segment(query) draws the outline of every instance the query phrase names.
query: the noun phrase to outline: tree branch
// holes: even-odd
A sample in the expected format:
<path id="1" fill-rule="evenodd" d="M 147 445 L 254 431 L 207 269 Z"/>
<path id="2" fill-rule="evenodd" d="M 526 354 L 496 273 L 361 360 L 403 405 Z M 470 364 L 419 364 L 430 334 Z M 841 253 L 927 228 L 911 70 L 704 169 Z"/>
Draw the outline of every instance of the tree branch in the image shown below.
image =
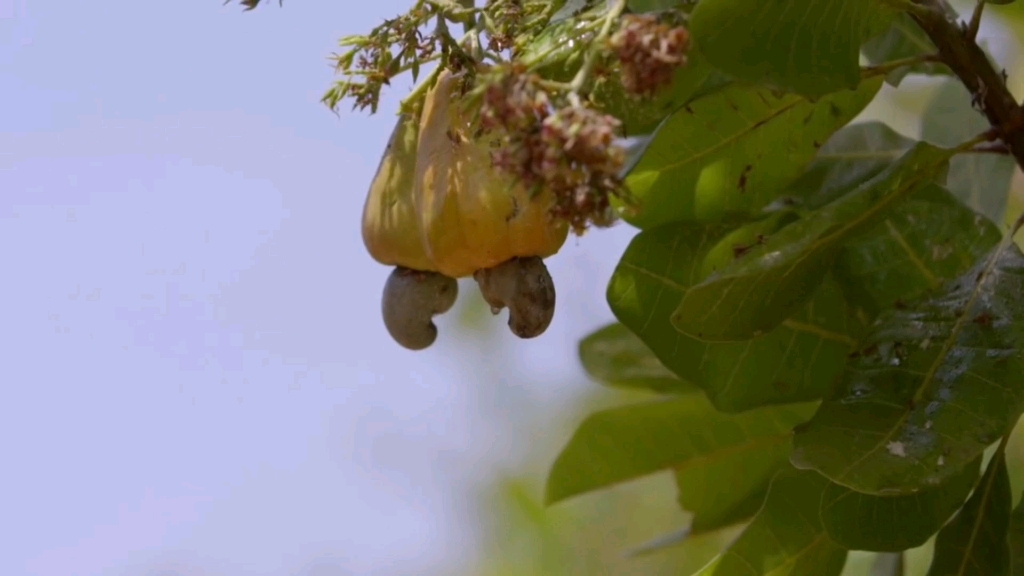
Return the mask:
<path id="1" fill-rule="evenodd" d="M 1024 168 L 1024 113 L 1006 86 L 1005 73 L 995 69 L 984 52 L 971 36 L 969 28 L 965 29 L 951 17 L 948 8 L 942 0 L 921 0 L 920 5 L 924 10 L 915 11 L 911 16 L 938 48 L 941 60 L 955 73 L 972 95 L 973 100 L 999 134 L 999 138 L 1004 142 L 1020 167 Z"/>

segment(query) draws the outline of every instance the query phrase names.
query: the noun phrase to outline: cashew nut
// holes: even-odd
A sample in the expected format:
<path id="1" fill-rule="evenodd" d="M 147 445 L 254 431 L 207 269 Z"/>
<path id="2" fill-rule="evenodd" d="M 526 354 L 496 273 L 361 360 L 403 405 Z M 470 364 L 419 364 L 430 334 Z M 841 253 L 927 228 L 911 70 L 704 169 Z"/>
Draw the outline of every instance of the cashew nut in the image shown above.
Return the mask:
<path id="1" fill-rule="evenodd" d="M 456 300 L 458 292 L 457 280 L 435 272 L 418 271 L 399 266 L 394 269 L 385 284 L 382 301 L 382 311 L 385 326 L 394 340 L 402 346 L 411 350 L 421 350 L 430 346 L 437 337 L 437 328 L 432 320 L 433 316 L 444 313 L 451 309 Z"/>
<path id="2" fill-rule="evenodd" d="M 553 282 L 542 259 L 536 256 L 513 258 L 492 268 L 479 270 L 474 273 L 474 278 L 478 284 L 485 300 L 491 307 L 492 313 L 497 314 L 504 307 L 509 307 L 509 319 L 508 324 L 512 332 L 521 338 L 532 338 L 540 335 L 547 329 L 553 317 L 555 305 L 555 290 Z"/>

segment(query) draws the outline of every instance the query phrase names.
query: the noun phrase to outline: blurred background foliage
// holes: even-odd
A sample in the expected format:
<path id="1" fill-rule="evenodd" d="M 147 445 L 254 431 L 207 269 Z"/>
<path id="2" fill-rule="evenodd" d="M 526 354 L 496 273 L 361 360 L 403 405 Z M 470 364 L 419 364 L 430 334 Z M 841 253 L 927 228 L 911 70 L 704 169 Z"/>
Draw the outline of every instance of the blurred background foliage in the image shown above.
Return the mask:
<path id="1" fill-rule="evenodd" d="M 684 532 L 690 516 L 678 507 L 676 488 L 671 473 L 665 472 L 546 507 L 543 503 L 544 480 L 555 457 L 581 421 L 595 410 L 651 398 L 650 394 L 613 389 L 594 383 L 583 387 L 567 382 L 565 388 L 575 393 L 557 403 L 533 404 L 521 413 L 512 443 L 527 447 L 521 460 L 505 464 L 479 486 L 479 548 L 474 552 L 467 551 L 454 572 L 484 576 L 693 574 L 743 529 L 741 525 L 672 543 L 663 541 Z M 873 119 L 885 122 L 906 136 L 921 137 L 920 116 L 936 96 L 944 77 L 910 76 L 903 80 L 898 90 L 886 85 L 876 100 L 855 122 Z M 1024 75 L 1012 72 L 1024 69 L 1024 1 L 1002 6 L 989 6 L 982 34 L 994 56 L 1009 72 L 1009 87 L 1019 99 L 1024 95 Z M 459 314 L 460 340 L 494 340 L 494 333 L 505 328 L 502 322 L 492 321 L 487 307 L 475 290 L 465 289 Z M 851 552 L 843 576 L 869 576 L 891 574 L 891 559 L 871 553 Z M 1024 426 L 1018 424 L 1007 453 L 1016 504 L 1024 488 Z M 923 576 L 927 570 L 935 543 L 931 541 L 905 555 L 905 575 Z M 1016 168 L 1005 216 L 1008 225 L 1024 208 L 1024 178 Z M 956 2 L 961 14 L 969 14 L 973 3 Z"/>

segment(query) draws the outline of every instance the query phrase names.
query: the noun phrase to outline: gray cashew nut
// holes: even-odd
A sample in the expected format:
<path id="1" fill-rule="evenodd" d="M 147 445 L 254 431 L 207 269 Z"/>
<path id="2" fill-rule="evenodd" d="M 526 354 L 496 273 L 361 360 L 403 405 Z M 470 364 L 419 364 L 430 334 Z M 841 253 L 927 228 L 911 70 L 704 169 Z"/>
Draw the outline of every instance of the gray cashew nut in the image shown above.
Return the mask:
<path id="1" fill-rule="evenodd" d="M 555 290 L 553 281 L 541 257 L 532 256 L 511 259 L 493 268 L 478 270 L 474 275 L 485 301 L 490 305 L 493 313 L 497 314 L 502 308 L 509 307 L 509 327 L 514 334 L 524 339 L 538 336 L 546 330 L 553 317 L 555 305 Z"/>
<path id="2" fill-rule="evenodd" d="M 438 273 L 413 270 L 399 266 L 394 269 L 385 284 L 382 301 L 382 311 L 385 326 L 394 340 L 402 346 L 411 350 L 421 350 L 430 346 L 436 339 L 438 331 L 432 319 L 434 315 L 442 314 L 451 309 L 457 299 L 458 285 L 456 280 Z"/>

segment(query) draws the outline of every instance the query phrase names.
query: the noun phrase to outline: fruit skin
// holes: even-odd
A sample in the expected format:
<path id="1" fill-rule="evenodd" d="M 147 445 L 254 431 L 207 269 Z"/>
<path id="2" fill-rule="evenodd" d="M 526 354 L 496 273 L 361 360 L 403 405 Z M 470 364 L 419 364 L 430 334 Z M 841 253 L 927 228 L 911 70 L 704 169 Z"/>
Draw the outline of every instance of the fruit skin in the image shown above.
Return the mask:
<path id="1" fill-rule="evenodd" d="M 569 233 L 566 222 L 554 219 L 548 214 L 555 198 L 547 191 L 542 191 L 532 198 L 530 192 L 511 176 L 500 172 L 491 164 L 490 149 L 497 142 L 492 138 L 478 138 L 479 128 L 461 108 L 461 99 L 455 92 L 460 82 L 449 71 L 443 71 L 426 97 L 420 122 L 414 193 L 423 247 L 435 270 L 447 276 L 459 278 L 471 275 L 478 270 L 491 268 L 516 257 L 549 257 L 560 249 Z"/>
<path id="2" fill-rule="evenodd" d="M 385 326 L 394 340 L 405 348 L 412 350 L 421 350 L 430 346 L 436 339 L 438 331 L 432 320 L 433 316 L 444 313 L 451 309 L 458 297 L 458 284 L 455 279 L 433 272 L 413 270 L 399 266 L 392 271 L 385 285 L 382 301 L 382 310 Z"/>
<path id="3" fill-rule="evenodd" d="M 411 114 L 402 114 L 398 119 L 369 190 L 364 206 L 362 218 L 362 235 L 364 243 L 371 257 L 382 264 L 399 266 L 416 270 L 437 271 L 424 250 L 414 198 L 416 172 L 415 168 L 417 144 L 419 133 L 419 117 Z"/>
<path id="4" fill-rule="evenodd" d="M 496 314 L 504 307 L 509 307 L 508 326 L 516 336 L 526 339 L 538 336 L 546 330 L 553 318 L 556 296 L 554 284 L 542 259 L 538 257 L 512 258 L 496 267 L 479 270 L 474 275 L 485 301 L 491 306 L 492 312 Z"/>

